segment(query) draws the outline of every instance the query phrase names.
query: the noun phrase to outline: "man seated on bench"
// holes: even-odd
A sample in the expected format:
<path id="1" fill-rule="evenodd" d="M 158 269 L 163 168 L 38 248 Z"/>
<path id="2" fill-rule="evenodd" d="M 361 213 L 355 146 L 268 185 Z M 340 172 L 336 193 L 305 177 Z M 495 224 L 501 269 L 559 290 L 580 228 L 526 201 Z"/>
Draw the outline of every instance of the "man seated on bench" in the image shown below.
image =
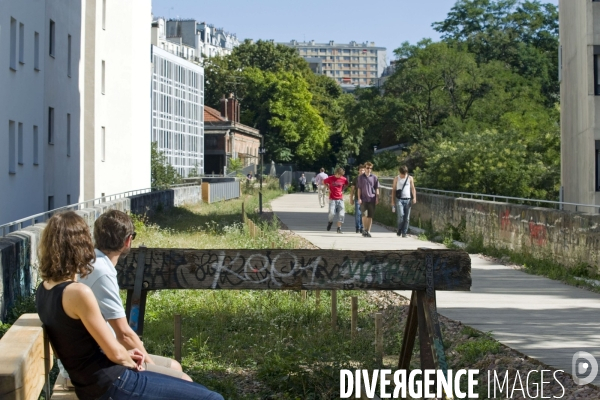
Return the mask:
<path id="1" fill-rule="evenodd" d="M 159 373 L 187 380 L 193 381 L 188 375 L 182 372 L 182 367 L 176 360 L 160 356 L 148 354 L 137 334 L 129 326 L 120 296 L 115 267 L 120 257 L 124 256 L 130 252 L 132 242 L 136 235 L 131 218 L 124 212 L 116 210 L 109 210 L 96 220 L 94 226 L 94 236 L 96 261 L 92 264 L 94 268 L 90 274 L 78 280 L 91 289 L 99 304 L 101 312 L 114 332 L 118 342 L 127 349 L 139 349 L 145 356 L 144 370 Z M 64 371 L 61 367 L 61 374 L 66 378 Z"/>
<path id="2" fill-rule="evenodd" d="M 74 384 L 77 397 L 83 400 L 117 400 L 144 399 L 165 400 L 176 399 L 223 400 L 222 396 L 198 384 L 144 369 L 145 354 L 137 349 L 128 350 L 117 341 L 102 315 L 97 301 L 90 288 L 77 281 L 77 275 L 84 277 L 93 271 L 90 263 L 94 261 L 94 248 L 88 226 L 81 216 L 72 211 L 54 214 L 48 221 L 39 244 L 39 271 L 43 280 L 36 289 L 36 306 L 40 320 L 57 357 L 61 359 Z"/>

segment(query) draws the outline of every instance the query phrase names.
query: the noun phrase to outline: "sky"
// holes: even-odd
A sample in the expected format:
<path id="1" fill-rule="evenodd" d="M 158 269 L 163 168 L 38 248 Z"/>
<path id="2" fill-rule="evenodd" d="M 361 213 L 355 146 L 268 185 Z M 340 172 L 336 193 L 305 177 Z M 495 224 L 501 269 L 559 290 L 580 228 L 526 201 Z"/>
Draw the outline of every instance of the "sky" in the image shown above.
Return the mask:
<path id="1" fill-rule="evenodd" d="M 439 34 L 430 26 L 434 22 L 443 21 L 454 4 L 454 0 L 291 0 L 227 0 L 223 1 L 173 0 L 152 0 L 153 15 L 169 18 L 192 18 L 210 23 L 231 33 L 235 33 L 240 41 L 246 38 L 255 39 L 273 39 L 278 42 L 313 40 L 318 43 L 327 43 L 331 40 L 341 43 L 347 43 L 353 40 L 360 43 L 367 41 L 386 48 L 388 60 L 393 59 L 393 51 L 406 41 L 414 44 L 423 38 L 439 39 Z M 550 3 L 558 5 L 558 0 L 541 0 L 542 3 Z"/>

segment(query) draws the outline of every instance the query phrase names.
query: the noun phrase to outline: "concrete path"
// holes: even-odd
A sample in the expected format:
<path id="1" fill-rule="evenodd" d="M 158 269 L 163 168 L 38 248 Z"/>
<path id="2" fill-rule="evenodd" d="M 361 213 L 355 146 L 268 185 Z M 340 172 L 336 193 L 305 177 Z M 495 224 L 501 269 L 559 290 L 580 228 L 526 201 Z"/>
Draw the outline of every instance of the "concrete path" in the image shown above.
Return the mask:
<path id="1" fill-rule="evenodd" d="M 491 332 L 496 339 L 510 347 L 554 367 L 571 373 L 572 355 L 579 350 L 589 352 L 600 362 L 600 295 L 576 288 L 545 278 L 527 274 L 486 260 L 478 256 L 472 256 L 472 292 L 437 292 L 438 311 L 443 315 L 485 332 Z M 374 225 L 371 238 L 365 238 L 355 233 L 354 216 L 348 215 L 343 226 L 344 235 L 337 234 L 334 227 L 327 233 L 327 208 L 319 208 L 317 194 L 309 193 L 288 194 L 271 202 L 272 209 L 287 227 L 321 248 L 386 250 L 384 249 L 405 250 L 416 249 L 420 247 L 443 248 L 440 244 L 422 241 L 411 235 L 407 238 L 398 238 L 395 233 Z M 411 292 L 398 292 L 409 298 Z M 593 383 L 600 386 L 600 375 Z"/>

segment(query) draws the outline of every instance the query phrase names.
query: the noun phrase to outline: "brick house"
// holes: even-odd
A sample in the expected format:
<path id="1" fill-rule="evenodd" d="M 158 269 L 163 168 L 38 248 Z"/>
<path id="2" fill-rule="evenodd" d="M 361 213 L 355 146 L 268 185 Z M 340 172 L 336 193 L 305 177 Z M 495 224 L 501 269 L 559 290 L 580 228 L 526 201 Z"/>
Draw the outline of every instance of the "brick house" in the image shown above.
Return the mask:
<path id="1" fill-rule="evenodd" d="M 239 122 L 240 110 L 240 102 L 231 95 L 227 98 L 223 97 L 221 101 L 221 112 L 213 108 L 204 105 L 204 126 L 205 174 L 224 174 L 224 166 L 229 166 L 229 158 L 242 160 L 244 167 L 253 164 L 257 165 L 259 160 L 258 150 L 261 142 L 262 136 L 258 130 L 245 125 Z"/>

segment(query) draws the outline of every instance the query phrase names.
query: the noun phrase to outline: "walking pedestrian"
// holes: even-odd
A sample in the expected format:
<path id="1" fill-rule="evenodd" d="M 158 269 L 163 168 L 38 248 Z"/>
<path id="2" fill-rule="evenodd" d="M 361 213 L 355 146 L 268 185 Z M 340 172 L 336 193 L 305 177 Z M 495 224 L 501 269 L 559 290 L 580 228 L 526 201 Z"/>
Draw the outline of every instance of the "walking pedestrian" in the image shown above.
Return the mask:
<path id="1" fill-rule="evenodd" d="M 371 232 L 372 221 L 375 211 L 376 206 L 379 201 L 379 184 L 377 176 L 373 175 L 372 172 L 373 164 L 370 162 L 365 162 L 365 173 L 359 176 L 357 181 L 358 191 L 358 201 L 361 206 L 362 219 L 363 223 L 363 237 L 371 237 L 370 230 Z"/>
<path id="2" fill-rule="evenodd" d="M 360 208 L 360 205 L 358 201 L 359 198 L 357 193 L 358 187 L 357 181 L 359 177 L 365 173 L 365 169 L 364 164 L 358 165 L 358 175 L 353 179 L 350 192 L 350 203 L 354 204 L 355 210 L 355 223 L 356 233 L 363 233 L 363 229 L 362 216 Z"/>
<path id="3" fill-rule="evenodd" d="M 397 236 L 407 237 L 407 233 L 409 225 L 411 206 L 416 203 L 416 191 L 413 178 L 409 175 L 407 166 L 401 166 L 399 169 L 399 175 L 394 178 L 392 187 L 394 191 L 394 195 L 392 197 L 392 209 L 394 212 L 394 207 L 397 214 Z"/>
<path id="4" fill-rule="evenodd" d="M 325 205 L 326 189 L 328 188 L 323 184 L 324 180 L 328 178 L 328 175 L 324 172 L 324 168 L 320 168 L 320 173 L 316 175 L 315 180 L 316 185 L 317 183 L 318 193 L 318 199 L 321 207 L 322 209 Z"/>
<path id="5" fill-rule="evenodd" d="M 316 178 L 314 175 L 311 179 L 311 181 L 313 192 L 315 192 L 316 194 L 317 190 Z"/>
<path id="6" fill-rule="evenodd" d="M 303 192 L 305 191 L 306 183 L 306 178 L 304 172 L 299 179 L 300 189 L 301 192 Z"/>
<path id="7" fill-rule="evenodd" d="M 330 231 L 335 217 L 337 217 L 337 233 L 342 234 L 341 227 L 344 221 L 345 213 L 345 207 L 343 197 L 343 191 L 348 185 L 348 180 L 343 176 L 345 172 L 344 168 L 338 167 L 335 171 L 335 175 L 331 176 L 324 180 L 324 184 L 328 186 L 330 194 L 329 197 L 329 209 L 327 231 Z"/>

